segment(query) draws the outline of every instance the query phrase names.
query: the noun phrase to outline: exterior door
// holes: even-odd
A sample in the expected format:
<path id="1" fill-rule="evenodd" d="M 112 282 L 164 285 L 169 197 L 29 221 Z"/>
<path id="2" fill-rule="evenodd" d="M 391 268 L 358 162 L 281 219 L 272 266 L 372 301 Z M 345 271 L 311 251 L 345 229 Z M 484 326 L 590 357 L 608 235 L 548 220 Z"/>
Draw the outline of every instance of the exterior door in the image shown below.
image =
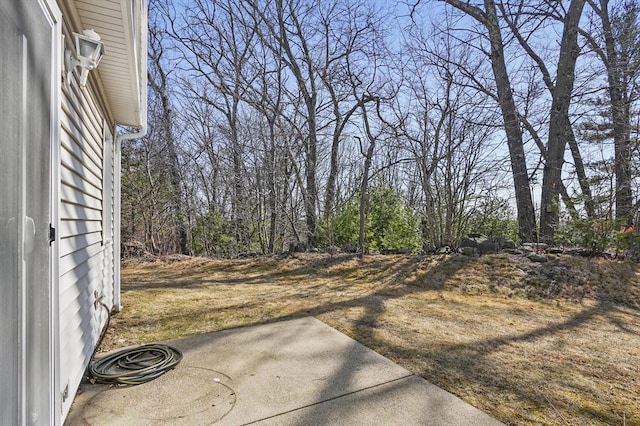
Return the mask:
<path id="1" fill-rule="evenodd" d="M 53 420 L 53 400 L 52 311 L 49 240 L 51 175 L 53 75 L 55 26 L 43 1 L 0 0 L 0 111 L 0 360 L 0 425 L 49 424 L 60 420 Z"/>

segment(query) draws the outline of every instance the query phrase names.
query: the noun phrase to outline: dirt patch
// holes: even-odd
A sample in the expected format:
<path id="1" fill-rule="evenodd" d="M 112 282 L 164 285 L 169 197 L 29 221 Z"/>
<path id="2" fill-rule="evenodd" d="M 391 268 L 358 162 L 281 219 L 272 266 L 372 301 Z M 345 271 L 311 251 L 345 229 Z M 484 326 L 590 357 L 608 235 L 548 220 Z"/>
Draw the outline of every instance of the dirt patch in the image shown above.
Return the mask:
<path id="1" fill-rule="evenodd" d="M 185 258 L 130 260 L 123 267 L 122 295 L 123 311 L 114 317 L 102 349 L 108 350 L 116 347 L 312 315 L 508 424 L 640 424 L 640 356 L 640 274 L 636 263 L 558 255 L 545 264 L 533 263 L 520 256 L 496 255 L 474 258 L 462 256 L 369 256 L 363 260 L 351 255 L 298 254 L 286 257 L 266 257 L 231 260 Z"/>

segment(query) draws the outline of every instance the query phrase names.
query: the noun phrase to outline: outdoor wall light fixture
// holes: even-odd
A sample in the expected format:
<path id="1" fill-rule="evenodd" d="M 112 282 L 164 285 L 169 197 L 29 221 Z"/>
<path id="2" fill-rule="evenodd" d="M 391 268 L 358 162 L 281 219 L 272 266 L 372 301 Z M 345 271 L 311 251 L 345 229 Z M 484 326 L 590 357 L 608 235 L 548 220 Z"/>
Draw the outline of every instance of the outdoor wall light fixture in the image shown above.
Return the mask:
<path id="1" fill-rule="evenodd" d="M 81 67 L 80 81 L 80 85 L 83 89 L 85 87 L 89 71 L 95 69 L 98 65 L 104 53 L 104 46 L 99 35 L 92 29 L 88 29 L 79 34 L 74 32 L 73 35 L 75 49 L 75 53 L 69 49 L 65 49 L 65 67 L 68 73 L 72 72 L 73 68 L 77 67 Z"/>

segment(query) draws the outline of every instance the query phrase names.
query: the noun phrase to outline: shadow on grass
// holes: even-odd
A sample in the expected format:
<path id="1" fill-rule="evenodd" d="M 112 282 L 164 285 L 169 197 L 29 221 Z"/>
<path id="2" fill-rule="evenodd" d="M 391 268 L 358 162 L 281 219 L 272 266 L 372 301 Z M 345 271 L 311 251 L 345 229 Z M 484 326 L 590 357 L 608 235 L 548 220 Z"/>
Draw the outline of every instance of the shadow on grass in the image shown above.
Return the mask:
<path id="1" fill-rule="evenodd" d="M 267 318 L 258 318 L 245 322 L 246 326 L 270 323 L 312 315 L 316 316 L 348 308 L 361 308 L 362 312 L 355 322 L 356 340 L 394 359 L 411 358 L 428 359 L 445 373 L 437 376 L 444 379 L 439 380 L 422 371 L 413 371 L 438 385 L 450 390 L 458 385 L 455 381 L 459 380 L 478 385 L 483 389 L 512 395 L 526 406 L 548 409 L 551 404 L 545 391 L 544 382 L 537 387 L 525 386 L 516 378 L 510 375 L 497 373 L 489 357 L 504 347 L 521 342 L 531 342 L 563 332 L 576 330 L 597 317 L 605 318 L 624 333 L 637 336 L 638 332 L 623 322 L 618 316 L 621 312 L 638 318 L 640 310 L 634 305 L 619 306 L 610 302 L 610 293 L 600 286 L 594 285 L 596 304 L 580 311 L 563 321 L 540 327 L 524 332 L 465 343 L 438 344 L 427 347 L 401 347 L 379 337 L 377 330 L 386 327 L 380 320 L 386 311 L 385 302 L 420 292 L 438 292 L 446 289 L 451 279 L 462 269 L 472 265 L 474 259 L 452 257 L 444 258 L 426 270 L 419 265 L 425 258 L 413 257 L 398 261 L 361 262 L 347 267 L 339 273 L 351 274 L 357 270 L 360 276 L 369 274 L 383 280 L 387 285 L 362 295 L 331 302 L 313 304 L 283 315 L 275 313 Z M 224 279 L 215 281 L 220 284 L 259 284 L 281 279 L 302 280 L 312 274 L 330 276 L 335 273 L 328 269 L 353 261 L 353 257 L 341 256 L 332 258 L 320 258 L 284 271 L 272 271 L 256 277 Z M 126 289 L 143 289 L 184 288 L 185 282 L 167 283 L 177 277 L 184 279 L 191 272 L 187 270 L 176 274 L 163 275 L 163 279 L 155 283 L 125 284 Z M 571 411 L 594 420 L 610 423 L 618 423 L 622 420 L 617 413 L 579 406 Z M 622 275 L 616 293 L 626 295 L 622 300 L 634 300 L 629 284 L 638 266 L 627 268 Z M 224 311 L 258 308 L 266 301 L 262 299 L 241 304 L 225 306 L 216 316 L 224 315 Z M 303 295 L 279 295 L 268 300 L 276 304 L 294 297 L 307 297 L 321 295 L 322 289 L 321 285 L 313 285 L 314 293 Z M 191 317 L 205 316 L 207 309 L 203 308 L 195 312 L 191 311 L 176 315 L 176 319 Z M 185 281 L 187 286 L 201 286 L 207 274 Z M 349 372 L 346 368 L 340 371 L 340 380 L 349 380 Z M 251 272 L 251 262 L 239 270 Z M 491 279 L 501 279 L 497 271 Z M 364 275 L 362 268 L 371 268 Z M 503 418 L 506 422 L 518 420 Z M 488 395 L 485 401 L 492 399 Z"/>
<path id="2" fill-rule="evenodd" d="M 298 266 L 291 268 L 279 266 L 283 260 L 290 260 L 294 262 L 298 260 L 295 256 L 289 258 L 284 256 L 270 257 L 266 265 L 262 257 L 259 262 L 254 258 L 224 261 L 214 267 L 208 266 L 203 268 L 203 264 L 196 264 L 192 267 L 179 270 L 169 269 L 161 262 L 128 263 L 129 271 L 126 272 L 126 289 L 176 289 L 215 284 L 233 285 L 238 284 L 255 284 L 268 283 L 281 279 L 292 280 L 296 278 L 304 278 L 312 274 L 319 276 L 332 276 L 330 269 L 352 261 L 358 257 L 355 255 L 348 254 L 332 257 L 319 257 L 310 262 L 301 261 Z M 341 274 L 350 274 L 359 270 L 358 265 L 351 268 L 341 268 Z M 230 274 L 246 274 L 233 278 L 229 277 L 215 278 L 219 275 Z M 154 278 L 149 278 L 150 274 Z"/>

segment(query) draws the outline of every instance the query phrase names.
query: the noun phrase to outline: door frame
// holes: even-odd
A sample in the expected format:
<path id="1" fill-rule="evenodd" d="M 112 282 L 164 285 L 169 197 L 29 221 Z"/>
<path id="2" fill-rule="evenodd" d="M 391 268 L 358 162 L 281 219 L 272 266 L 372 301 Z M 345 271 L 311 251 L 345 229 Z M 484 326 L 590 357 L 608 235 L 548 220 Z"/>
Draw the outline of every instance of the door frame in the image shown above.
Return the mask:
<path id="1" fill-rule="evenodd" d="M 51 89 L 49 158 L 50 164 L 49 211 L 50 224 L 55 233 L 55 237 L 50 244 L 49 255 L 49 311 L 45 319 L 49 325 L 48 383 L 49 387 L 49 402 L 50 410 L 48 423 L 52 425 L 61 425 L 62 400 L 64 390 L 60 390 L 60 336 L 59 313 L 59 245 L 59 197 L 60 175 L 61 93 L 63 74 L 64 43 L 62 33 L 62 14 L 56 0 L 37 0 L 51 28 L 51 60 L 50 85 Z"/>

